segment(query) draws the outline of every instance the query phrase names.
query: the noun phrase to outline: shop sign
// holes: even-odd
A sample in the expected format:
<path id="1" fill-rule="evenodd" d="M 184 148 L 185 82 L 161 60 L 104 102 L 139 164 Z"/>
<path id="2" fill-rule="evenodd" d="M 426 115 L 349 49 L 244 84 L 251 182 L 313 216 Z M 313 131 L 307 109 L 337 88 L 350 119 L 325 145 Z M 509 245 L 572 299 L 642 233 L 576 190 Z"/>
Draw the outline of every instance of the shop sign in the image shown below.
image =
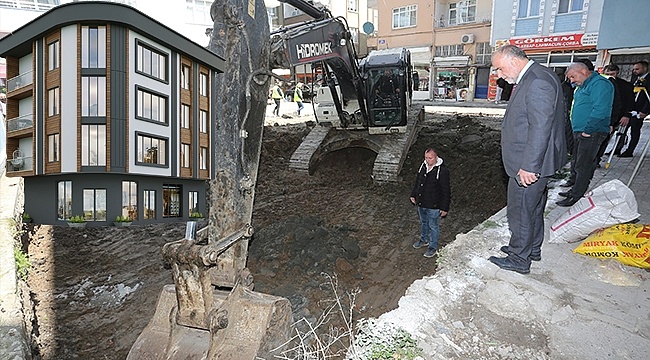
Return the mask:
<path id="1" fill-rule="evenodd" d="M 570 48 L 591 47 L 595 47 L 597 43 L 598 35 L 597 33 L 589 33 L 585 34 L 570 34 L 535 37 L 523 38 L 509 39 L 510 44 L 515 45 L 524 50 L 539 49 L 561 49 Z"/>

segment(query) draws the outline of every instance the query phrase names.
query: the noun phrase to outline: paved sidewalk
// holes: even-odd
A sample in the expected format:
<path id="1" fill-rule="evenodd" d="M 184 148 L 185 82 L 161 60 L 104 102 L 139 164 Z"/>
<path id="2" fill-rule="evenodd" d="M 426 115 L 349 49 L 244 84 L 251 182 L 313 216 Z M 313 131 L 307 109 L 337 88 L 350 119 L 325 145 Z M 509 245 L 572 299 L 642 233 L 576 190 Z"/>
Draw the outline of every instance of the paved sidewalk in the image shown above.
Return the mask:
<path id="1" fill-rule="evenodd" d="M 650 271 L 620 264 L 617 260 L 603 260 L 572 253 L 581 242 L 558 244 L 545 242 L 542 248 L 542 261 L 533 262 L 529 275 L 502 270 L 487 260 L 490 255 L 501 255 L 499 248 L 510 240 L 505 208 L 466 234 L 461 234 L 438 255 L 439 267 L 435 275 L 415 281 L 400 300 L 398 308 L 381 316 L 380 320 L 400 325 L 416 337 L 425 351 L 424 359 L 473 359 L 478 358 L 499 359 L 514 358 L 537 359 L 647 359 L 650 346 Z M 641 140 L 633 158 L 614 158 L 609 169 L 597 169 L 591 189 L 613 179 L 618 179 L 627 184 L 645 146 L 650 139 L 650 124 L 647 120 L 642 130 Z M 650 159 L 645 159 L 630 187 L 639 205 L 640 223 L 650 224 Z M 564 188 L 557 187 L 550 190 L 546 216 L 546 227 L 568 209 L 554 205 Z"/>

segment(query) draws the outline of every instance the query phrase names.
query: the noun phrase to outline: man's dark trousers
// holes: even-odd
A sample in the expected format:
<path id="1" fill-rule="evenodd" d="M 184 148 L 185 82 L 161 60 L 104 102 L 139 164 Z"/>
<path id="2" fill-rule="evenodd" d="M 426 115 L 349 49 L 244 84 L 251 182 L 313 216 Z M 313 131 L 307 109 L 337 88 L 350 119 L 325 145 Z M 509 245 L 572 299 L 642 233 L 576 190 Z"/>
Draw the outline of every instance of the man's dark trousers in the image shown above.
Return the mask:
<path id="1" fill-rule="evenodd" d="M 640 137 L 641 130 L 643 123 L 643 119 L 639 119 L 638 117 L 632 117 L 629 122 L 630 140 L 626 149 L 625 152 L 632 155 L 639 141 Z M 619 145 L 617 151 L 618 149 L 619 153 L 623 145 Z"/>
<path id="2" fill-rule="evenodd" d="M 507 216 L 511 234 L 509 245 L 509 257 L 515 261 L 518 265 L 526 269 L 530 267 L 530 257 L 531 253 L 536 255 L 541 254 L 541 246 L 544 239 L 544 211 L 547 199 L 547 178 L 541 178 L 536 182 L 524 188 L 517 185 L 515 179 L 511 177 L 508 183 L 507 206 Z"/>
<path id="3" fill-rule="evenodd" d="M 581 132 L 574 132 L 574 146 L 573 157 L 571 163 L 571 179 L 575 182 L 570 192 L 570 197 L 575 198 L 580 198 L 584 195 L 588 188 L 598 163 L 596 156 L 601 145 L 609 133 L 599 132 L 592 133 L 590 137 L 584 137 Z"/>

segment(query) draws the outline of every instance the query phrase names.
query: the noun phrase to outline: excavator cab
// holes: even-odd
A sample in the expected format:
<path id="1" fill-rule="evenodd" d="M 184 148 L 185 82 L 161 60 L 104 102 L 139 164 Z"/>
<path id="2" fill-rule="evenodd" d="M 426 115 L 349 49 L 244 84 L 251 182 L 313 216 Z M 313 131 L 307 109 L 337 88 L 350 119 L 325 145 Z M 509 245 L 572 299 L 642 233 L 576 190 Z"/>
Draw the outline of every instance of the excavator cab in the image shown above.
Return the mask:
<path id="1" fill-rule="evenodd" d="M 409 50 L 402 48 L 373 51 L 360 62 L 361 73 L 364 80 L 366 93 L 369 100 L 367 103 L 369 118 L 368 128 L 371 133 L 384 133 L 405 132 L 406 130 L 408 112 L 412 96 L 412 75 Z"/>

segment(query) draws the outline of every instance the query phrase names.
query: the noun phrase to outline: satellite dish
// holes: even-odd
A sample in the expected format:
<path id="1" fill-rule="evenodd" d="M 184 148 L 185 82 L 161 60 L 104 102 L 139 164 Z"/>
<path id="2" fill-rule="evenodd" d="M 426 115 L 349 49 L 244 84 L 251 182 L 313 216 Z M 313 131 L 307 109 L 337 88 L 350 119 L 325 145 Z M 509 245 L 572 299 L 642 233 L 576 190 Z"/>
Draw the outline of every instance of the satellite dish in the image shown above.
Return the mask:
<path id="1" fill-rule="evenodd" d="M 371 35 L 374 31 L 374 26 L 371 22 L 367 22 L 363 24 L 363 30 L 367 35 Z"/>

